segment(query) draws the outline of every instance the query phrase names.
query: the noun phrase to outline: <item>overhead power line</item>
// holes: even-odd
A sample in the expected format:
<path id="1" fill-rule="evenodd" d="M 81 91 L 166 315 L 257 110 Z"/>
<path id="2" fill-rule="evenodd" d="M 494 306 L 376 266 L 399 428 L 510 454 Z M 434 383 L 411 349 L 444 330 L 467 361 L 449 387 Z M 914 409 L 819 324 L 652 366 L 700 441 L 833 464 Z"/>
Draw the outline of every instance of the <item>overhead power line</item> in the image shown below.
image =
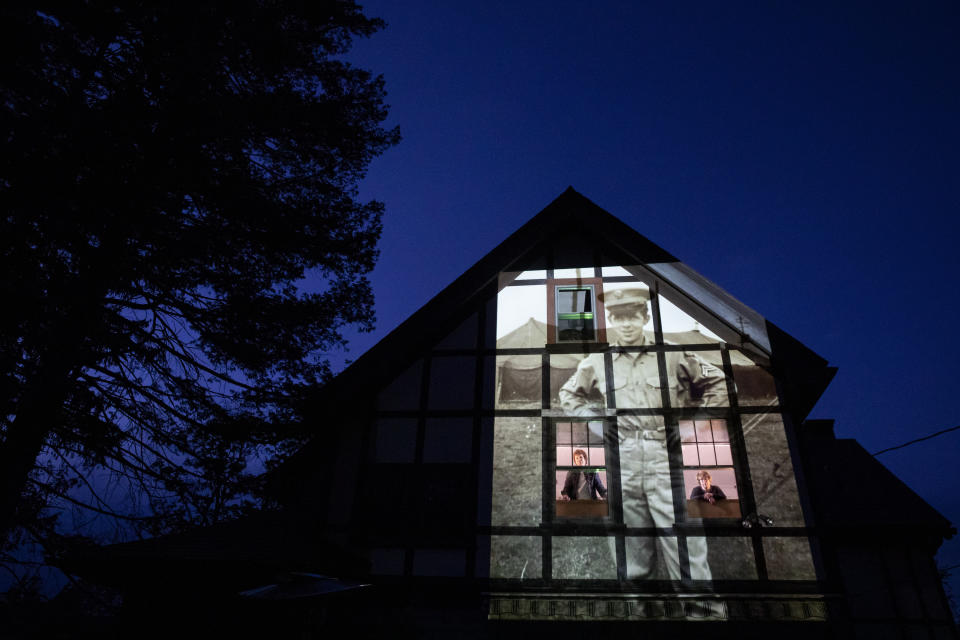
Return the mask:
<path id="1" fill-rule="evenodd" d="M 872 454 L 874 456 L 894 450 L 903 448 L 913 444 L 933 438 L 953 431 L 960 430 L 960 425 L 954 427 L 942 430 L 923 437 L 912 440 L 897 446 L 887 448 L 876 452 Z"/>

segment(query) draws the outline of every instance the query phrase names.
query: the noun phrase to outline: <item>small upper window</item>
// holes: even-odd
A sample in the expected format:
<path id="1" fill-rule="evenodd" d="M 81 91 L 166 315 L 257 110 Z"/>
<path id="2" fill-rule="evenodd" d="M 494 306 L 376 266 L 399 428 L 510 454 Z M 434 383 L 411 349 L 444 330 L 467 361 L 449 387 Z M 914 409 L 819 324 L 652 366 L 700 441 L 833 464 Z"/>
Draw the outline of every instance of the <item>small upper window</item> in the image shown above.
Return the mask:
<path id="1" fill-rule="evenodd" d="M 569 278 L 553 277 L 547 279 L 547 344 L 566 343 L 602 343 L 606 341 L 606 325 L 601 300 L 603 292 L 602 280 L 598 277 L 586 278 L 581 277 Z"/>
<path id="2" fill-rule="evenodd" d="M 595 307 L 595 294 L 593 285 L 556 286 L 556 316 L 557 342 L 580 341 L 597 341 L 597 327 Z"/>

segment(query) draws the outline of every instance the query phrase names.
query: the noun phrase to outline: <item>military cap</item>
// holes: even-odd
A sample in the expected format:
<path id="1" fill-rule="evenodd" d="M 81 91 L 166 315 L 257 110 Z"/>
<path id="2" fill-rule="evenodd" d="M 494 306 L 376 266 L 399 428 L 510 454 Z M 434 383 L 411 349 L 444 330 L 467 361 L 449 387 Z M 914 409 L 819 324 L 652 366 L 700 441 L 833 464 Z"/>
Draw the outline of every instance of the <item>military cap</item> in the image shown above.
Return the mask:
<path id="1" fill-rule="evenodd" d="M 649 301 L 650 297 L 649 289 L 645 288 L 635 287 L 606 291 L 602 294 L 601 299 L 607 310 L 630 305 L 644 305 Z"/>

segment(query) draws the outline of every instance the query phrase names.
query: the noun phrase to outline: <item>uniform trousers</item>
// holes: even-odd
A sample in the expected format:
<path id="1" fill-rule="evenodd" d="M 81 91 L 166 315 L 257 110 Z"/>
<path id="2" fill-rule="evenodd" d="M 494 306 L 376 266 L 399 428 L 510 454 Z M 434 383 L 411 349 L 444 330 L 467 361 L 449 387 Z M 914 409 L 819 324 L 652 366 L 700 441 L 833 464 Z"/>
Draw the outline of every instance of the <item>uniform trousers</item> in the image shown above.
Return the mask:
<path id="1" fill-rule="evenodd" d="M 663 431 L 651 432 L 644 438 L 644 430 L 638 427 L 622 425 L 620 436 L 620 469 L 624 522 L 627 527 L 650 528 L 672 528 L 676 521 L 668 455 Z M 672 535 L 659 535 L 654 536 L 626 536 L 625 545 L 628 579 L 656 579 L 657 550 L 670 580 L 680 580 L 681 576 L 677 538 Z M 701 536 L 686 538 L 691 578 L 695 580 L 711 580 L 711 574 L 707 560 L 706 539 Z M 610 538 L 611 547 L 615 544 L 615 538 Z"/>

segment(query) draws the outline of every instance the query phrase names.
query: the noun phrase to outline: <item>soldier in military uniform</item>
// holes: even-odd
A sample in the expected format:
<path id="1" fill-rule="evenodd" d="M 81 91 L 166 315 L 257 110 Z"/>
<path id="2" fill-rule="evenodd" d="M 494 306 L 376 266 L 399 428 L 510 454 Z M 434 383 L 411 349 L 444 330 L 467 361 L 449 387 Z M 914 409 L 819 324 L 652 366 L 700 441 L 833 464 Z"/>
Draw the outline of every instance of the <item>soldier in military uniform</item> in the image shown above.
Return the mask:
<path id="1" fill-rule="evenodd" d="M 676 521 L 663 417 L 640 415 L 617 416 L 624 522 L 629 527 L 672 528 Z M 580 363 L 575 373 L 562 387 L 559 395 L 564 412 L 574 415 L 603 415 L 608 392 L 613 392 L 616 408 L 663 408 L 663 387 L 656 353 L 644 351 L 615 351 L 612 355 L 613 380 L 607 382 L 603 353 L 592 353 Z M 694 354 L 681 351 L 665 351 L 667 395 L 671 407 L 709 406 L 726 403 L 725 383 L 722 371 Z M 649 291 L 645 288 L 631 288 L 611 291 L 602 299 L 608 315 L 608 326 L 616 331 L 615 347 L 642 347 L 652 342 L 642 329 L 649 319 Z M 671 580 L 681 580 L 677 539 L 673 536 L 626 537 L 627 578 L 654 579 L 656 544 Z M 711 579 L 704 537 L 687 538 L 688 554 L 692 579 Z"/>

